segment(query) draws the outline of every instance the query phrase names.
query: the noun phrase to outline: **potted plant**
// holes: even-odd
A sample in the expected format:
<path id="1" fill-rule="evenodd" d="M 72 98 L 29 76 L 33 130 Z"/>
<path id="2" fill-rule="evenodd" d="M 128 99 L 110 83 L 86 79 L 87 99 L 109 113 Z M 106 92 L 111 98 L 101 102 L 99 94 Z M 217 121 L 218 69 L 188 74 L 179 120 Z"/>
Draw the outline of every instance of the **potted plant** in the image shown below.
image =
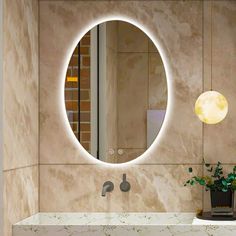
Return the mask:
<path id="1" fill-rule="evenodd" d="M 211 207 L 211 216 L 233 216 L 234 212 L 234 192 L 236 189 L 236 166 L 234 166 L 232 172 L 227 175 L 223 175 L 223 167 L 219 161 L 215 167 L 209 164 L 204 163 L 204 164 L 209 175 L 199 176 L 194 176 L 185 182 L 185 186 L 189 185 L 192 186 L 198 184 L 205 187 L 205 191 L 210 191 Z M 192 173 L 193 170 L 191 166 L 189 169 L 189 173 Z"/>

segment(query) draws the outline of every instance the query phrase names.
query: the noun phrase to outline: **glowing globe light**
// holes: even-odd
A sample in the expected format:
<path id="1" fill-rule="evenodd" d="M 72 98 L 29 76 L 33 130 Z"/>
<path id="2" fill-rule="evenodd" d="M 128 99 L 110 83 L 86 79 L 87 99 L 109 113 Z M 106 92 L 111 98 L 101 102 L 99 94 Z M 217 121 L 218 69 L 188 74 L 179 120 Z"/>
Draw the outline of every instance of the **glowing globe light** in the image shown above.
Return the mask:
<path id="1" fill-rule="evenodd" d="M 223 95 L 218 92 L 214 91 L 208 91 L 203 93 L 198 97 L 198 98 L 195 104 L 195 112 L 199 119 L 203 122 L 209 124 L 216 124 L 220 122 L 226 117 L 228 110 L 228 103 L 226 99 Z"/>

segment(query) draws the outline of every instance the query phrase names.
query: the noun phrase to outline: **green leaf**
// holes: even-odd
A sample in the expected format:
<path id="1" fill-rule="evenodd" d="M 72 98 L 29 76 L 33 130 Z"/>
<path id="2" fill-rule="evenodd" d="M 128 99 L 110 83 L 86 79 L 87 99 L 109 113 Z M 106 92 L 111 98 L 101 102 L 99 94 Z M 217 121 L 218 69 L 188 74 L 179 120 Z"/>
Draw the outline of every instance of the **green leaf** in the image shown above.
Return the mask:
<path id="1" fill-rule="evenodd" d="M 228 173 L 227 182 L 230 182 L 235 179 L 235 175 L 231 173 L 229 175 Z"/>
<path id="2" fill-rule="evenodd" d="M 206 182 L 204 181 L 206 180 L 200 179 L 199 182 L 200 185 L 204 186 Z"/>
<path id="3" fill-rule="evenodd" d="M 234 190 L 236 190 L 236 186 L 234 186 L 232 185 L 231 189 Z"/>
<path id="4" fill-rule="evenodd" d="M 231 188 L 234 190 L 236 190 L 236 180 L 233 180 L 231 184 Z"/>
<path id="5" fill-rule="evenodd" d="M 207 191 L 212 190 L 226 192 L 230 189 L 233 191 L 235 190 L 236 192 L 236 166 L 233 167 L 233 171 L 227 175 L 225 176 L 224 177 L 222 164 L 218 161 L 217 165 L 213 166 L 207 163 L 203 162 L 208 172 L 213 172 L 208 176 L 209 175 L 203 176 L 192 176 L 192 178 L 188 180 L 184 183 L 184 186 L 190 185 L 192 186 L 198 184 L 202 186 L 205 186 L 205 190 Z M 190 166 L 188 170 L 190 174 L 191 173 L 193 172 L 193 168 L 191 167 Z"/>
<path id="6" fill-rule="evenodd" d="M 228 186 L 228 185 L 227 181 L 223 179 L 222 182 L 222 183 L 224 186 Z"/>

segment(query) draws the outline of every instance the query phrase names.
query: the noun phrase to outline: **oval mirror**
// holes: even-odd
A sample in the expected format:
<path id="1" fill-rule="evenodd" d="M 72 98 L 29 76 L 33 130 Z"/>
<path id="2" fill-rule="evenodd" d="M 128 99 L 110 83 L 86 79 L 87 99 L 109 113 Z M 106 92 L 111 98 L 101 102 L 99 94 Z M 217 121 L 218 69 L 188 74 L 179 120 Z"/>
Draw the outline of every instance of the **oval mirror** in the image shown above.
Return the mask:
<path id="1" fill-rule="evenodd" d="M 162 125 L 165 116 L 167 103 L 167 84 L 165 72 L 162 60 L 154 44 L 144 32 L 132 24 L 122 21 L 108 21 L 98 25 L 86 33 L 82 38 L 74 50 L 69 63 L 65 80 L 65 102 L 68 119 L 75 136 L 83 147 L 95 158 L 105 162 L 114 163 L 122 163 L 130 161 L 136 158 L 146 151 L 158 134 Z"/>

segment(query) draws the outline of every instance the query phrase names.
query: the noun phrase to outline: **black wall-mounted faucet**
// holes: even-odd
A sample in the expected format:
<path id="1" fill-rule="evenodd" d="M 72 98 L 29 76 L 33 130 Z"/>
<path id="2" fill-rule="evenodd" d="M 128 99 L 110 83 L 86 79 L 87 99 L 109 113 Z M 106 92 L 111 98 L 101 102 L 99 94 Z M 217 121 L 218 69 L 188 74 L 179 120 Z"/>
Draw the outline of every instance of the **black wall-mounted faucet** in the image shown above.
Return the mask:
<path id="1" fill-rule="evenodd" d="M 105 197 L 107 192 L 109 192 L 113 191 L 114 187 L 114 184 L 110 181 L 106 181 L 103 185 L 102 189 L 102 193 L 101 196 Z"/>

